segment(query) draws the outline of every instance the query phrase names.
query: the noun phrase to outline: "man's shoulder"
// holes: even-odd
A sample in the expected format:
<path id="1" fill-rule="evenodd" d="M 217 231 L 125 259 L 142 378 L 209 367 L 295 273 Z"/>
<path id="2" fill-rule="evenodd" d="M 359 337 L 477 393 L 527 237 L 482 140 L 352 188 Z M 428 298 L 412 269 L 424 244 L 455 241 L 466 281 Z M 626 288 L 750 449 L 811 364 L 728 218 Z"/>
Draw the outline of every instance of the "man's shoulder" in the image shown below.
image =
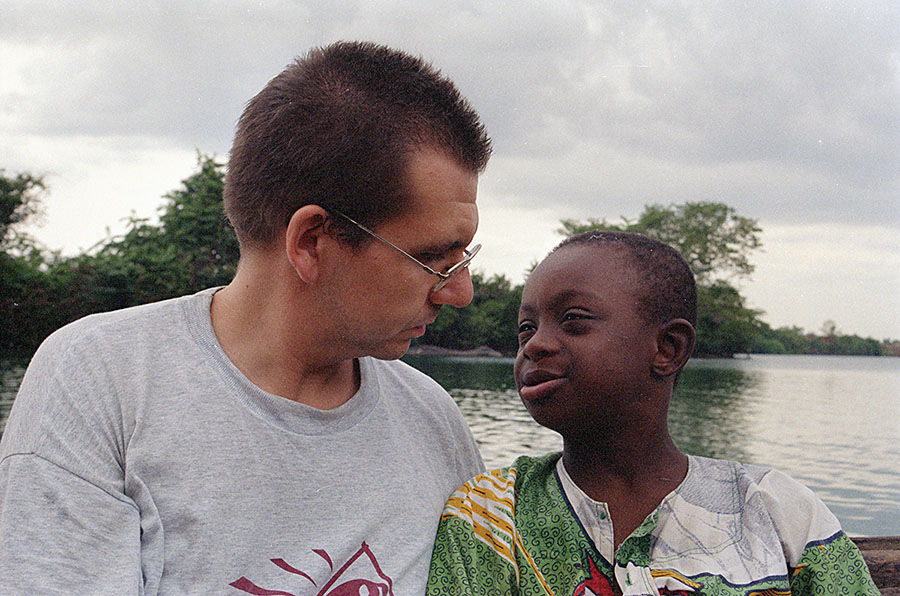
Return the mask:
<path id="1" fill-rule="evenodd" d="M 191 312 L 202 312 L 202 302 L 208 303 L 210 299 L 205 291 L 200 293 L 89 315 L 70 323 L 55 331 L 43 341 L 34 355 L 29 367 L 48 372 L 58 368 L 71 369 L 105 360 L 120 362 L 152 345 L 159 345 L 158 351 L 170 351 L 174 346 L 173 338 L 186 332 L 185 321 Z"/>
<path id="2" fill-rule="evenodd" d="M 154 302 L 103 312 L 91 314 L 69 323 L 48 336 L 44 343 L 50 346 L 70 345 L 85 342 L 105 341 L 110 337 L 136 333 L 144 334 L 158 330 L 165 330 L 170 323 L 184 316 L 187 307 L 196 306 L 196 302 L 206 302 L 208 307 L 210 289 L 195 294 L 176 297 Z"/>
<path id="3" fill-rule="evenodd" d="M 400 360 L 383 360 L 370 357 L 362 357 L 360 362 L 365 362 L 374 375 L 382 390 L 408 390 L 417 394 L 424 393 L 430 395 L 450 396 L 447 392 L 439 383 L 423 372 Z"/>

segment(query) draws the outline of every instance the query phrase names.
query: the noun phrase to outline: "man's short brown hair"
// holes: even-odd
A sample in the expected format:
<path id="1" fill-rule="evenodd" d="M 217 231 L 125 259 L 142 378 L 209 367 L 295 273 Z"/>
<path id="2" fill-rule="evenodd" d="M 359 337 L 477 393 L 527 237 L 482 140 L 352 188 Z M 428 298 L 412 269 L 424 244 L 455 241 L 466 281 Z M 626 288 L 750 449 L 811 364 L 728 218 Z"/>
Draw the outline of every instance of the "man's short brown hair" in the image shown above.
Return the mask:
<path id="1" fill-rule="evenodd" d="M 418 148 L 427 147 L 440 150 L 469 170 L 481 173 L 490 157 L 491 142 L 477 113 L 459 93 L 454 84 L 423 60 L 384 46 L 365 42 L 340 42 L 310 51 L 269 82 L 248 104 L 239 121 L 227 168 L 224 196 L 225 212 L 242 245 L 270 246 L 298 207 L 311 204 L 338 211 L 373 227 L 404 212 L 410 198 L 404 190 L 404 173 L 410 155 Z M 360 241 L 348 231 L 349 241 Z"/>

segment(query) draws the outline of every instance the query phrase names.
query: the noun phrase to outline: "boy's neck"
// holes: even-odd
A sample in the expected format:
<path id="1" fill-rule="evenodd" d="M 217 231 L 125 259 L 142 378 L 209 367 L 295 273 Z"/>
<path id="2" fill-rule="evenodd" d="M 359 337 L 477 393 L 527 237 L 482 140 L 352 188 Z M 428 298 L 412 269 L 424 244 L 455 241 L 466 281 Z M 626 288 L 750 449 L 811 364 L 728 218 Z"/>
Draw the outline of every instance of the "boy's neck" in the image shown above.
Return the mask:
<path id="1" fill-rule="evenodd" d="M 667 432 L 657 440 L 649 440 L 646 436 L 642 442 L 626 441 L 610 442 L 599 446 L 588 442 L 564 440 L 563 463 L 570 478 L 584 493 L 594 500 L 607 504 L 613 524 L 614 540 L 616 547 L 636 529 L 667 495 L 680 485 L 688 471 L 688 457 L 680 451 Z"/>

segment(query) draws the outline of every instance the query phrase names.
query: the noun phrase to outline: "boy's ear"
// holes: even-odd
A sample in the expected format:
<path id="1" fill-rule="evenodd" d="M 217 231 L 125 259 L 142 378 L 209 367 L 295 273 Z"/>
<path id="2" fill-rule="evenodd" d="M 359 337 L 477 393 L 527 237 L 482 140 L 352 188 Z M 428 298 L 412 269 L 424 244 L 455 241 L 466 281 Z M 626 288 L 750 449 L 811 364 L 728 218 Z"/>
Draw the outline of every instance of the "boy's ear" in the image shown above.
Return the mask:
<path id="1" fill-rule="evenodd" d="M 691 356 L 696 336 L 694 328 L 686 319 L 671 319 L 659 327 L 657 338 L 657 353 L 653 361 L 652 372 L 659 377 L 667 377 L 675 374 L 681 370 Z"/>
<path id="2" fill-rule="evenodd" d="M 285 233 L 285 248 L 286 256 L 291 265 L 301 279 L 308 284 L 316 280 L 320 271 L 320 254 L 327 237 L 325 226 L 329 216 L 327 211 L 317 205 L 305 205 L 294 212 L 289 221 Z"/>

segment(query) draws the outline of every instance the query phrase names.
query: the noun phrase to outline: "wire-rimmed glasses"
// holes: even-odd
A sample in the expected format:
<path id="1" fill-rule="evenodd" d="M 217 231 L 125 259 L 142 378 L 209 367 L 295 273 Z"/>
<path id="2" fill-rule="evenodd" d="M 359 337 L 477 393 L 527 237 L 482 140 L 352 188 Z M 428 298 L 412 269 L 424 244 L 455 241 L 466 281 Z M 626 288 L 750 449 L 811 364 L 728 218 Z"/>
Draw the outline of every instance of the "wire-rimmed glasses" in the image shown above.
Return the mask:
<path id="1" fill-rule="evenodd" d="M 336 210 L 332 210 L 333 213 L 342 217 L 360 229 L 406 257 L 418 265 L 422 269 L 430 274 L 437 276 L 439 279 L 432 288 L 430 292 L 437 292 L 448 284 L 454 275 L 469 266 L 471 261 L 481 248 L 481 244 L 477 244 L 464 251 L 464 257 L 462 260 L 450 267 L 444 272 L 437 271 L 426 265 L 405 251 L 353 219 L 346 215 Z"/>

